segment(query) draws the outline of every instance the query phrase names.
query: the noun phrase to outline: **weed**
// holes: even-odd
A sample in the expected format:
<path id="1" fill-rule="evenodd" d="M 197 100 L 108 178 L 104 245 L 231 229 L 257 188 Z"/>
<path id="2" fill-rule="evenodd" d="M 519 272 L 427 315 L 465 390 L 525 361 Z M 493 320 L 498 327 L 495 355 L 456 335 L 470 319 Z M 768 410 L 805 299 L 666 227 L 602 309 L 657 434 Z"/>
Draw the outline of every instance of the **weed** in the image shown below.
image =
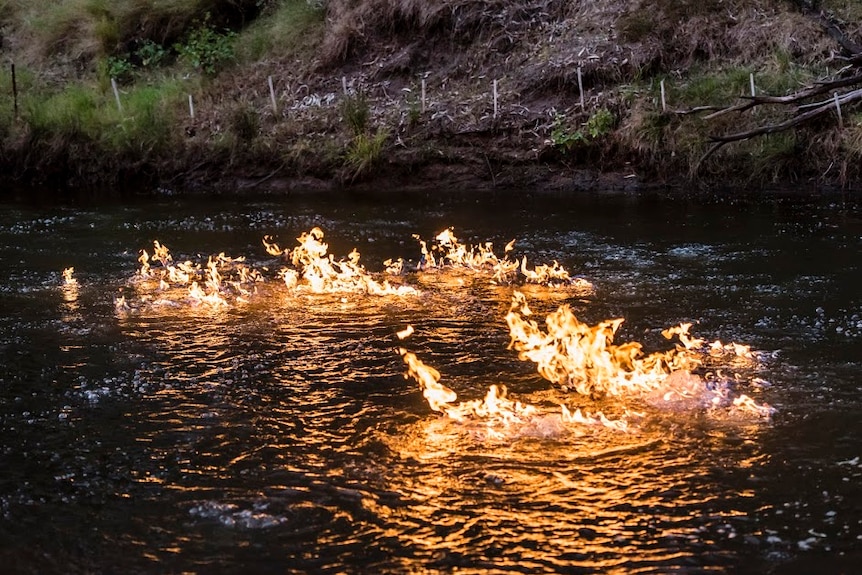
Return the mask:
<path id="1" fill-rule="evenodd" d="M 102 54 L 108 54 L 114 52 L 121 41 L 120 31 L 116 21 L 107 14 L 98 16 L 93 27 L 93 34 L 101 48 Z"/>
<path id="2" fill-rule="evenodd" d="M 551 141 L 553 145 L 557 148 L 569 151 L 578 143 L 585 141 L 582 131 L 571 132 L 565 124 L 565 116 L 557 113 L 552 124 Z"/>
<path id="3" fill-rule="evenodd" d="M 356 134 L 348 147 L 345 158 L 345 165 L 350 175 L 349 179 L 353 180 L 365 174 L 379 161 L 384 144 L 389 135 L 388 130 L 382 129 L 372 136 L 362 133 Z"/>
<path id="4" fill-rule="evenodd" d="M 417 99 L 413 98 L 408 101 L 408 108 L 407 113 L 408 125 L 414 126 L 418 123 L 421 118 L 421 104 Z"/>
<path id="5" fill-rule="evenodd" d="M 600 108 L 592 114 L 580 129 L 573 132 L 569 131 L 565 124 L 565 116 L 557 114 L 552 125 L 551 141 L 555 147 L 563 149 L 567 151 L 572 149 L 575 145 L 599 139 L 609 134 L 612 130 L 616 123 L 616 119 L 612 112 L 605 108 Z"/>
<path id="6" fill-rule="evenodd" d="M 141 68 L 155 68 L 165 63 L 169 55 L 167 49 L 163 46 L 151 40 L 148 39 L 143 41 L 135 52 L 135 56 L 140 63 Z"/>
<path id="7" fill-rule="evenodd" d="M 206 75 L 213 76 L 226 63 L 234 58 L 233 42 L 237 34 L 228 30 L 221 32 L 217 31 L 210 22 L 210 17 L 208 13 L 202 22 L 193 30 L 189 34 L 185 42 L 176 44 L 174 47 L 181 59 L 185 61 L 194 68 L 200 70 Z"/>
<path id="8" fill-rule="evenodd" d="M 346 96 L 341 103 L 341 109 L 342 117 L 351 129 L 355 136 L 359 136 L 365 131 L 370 115 L 370 107 L 367 98 L 363 92 L 360 91 L 355 94 Z"/>
<path id="9" fill-rule="evenodd" d="M 129 83 L 133 78 L 134 67 L 127 57 L 108 57 L 104 62 L 104 64 L 100 71 L 107 77 L 108 81 L 112 78 L 122 84 Z"/>
<path id="10" fill-rule="evenodd" d="M 236 137 L 241 142 L 248 143 L 257 136 L 260 128 L 260 121 L 259 114 L 253 106 L 246 104 L 240 104 L 230 111 L 229 118 L 229 129 Z"/>
<path id="11" fill-rule="evenodd" d="M 601 108 L 592 114 L 586 123 L 585 128 L 588 136 L 592 139 L 597 139 L 610 133 L 616 122 L 615 116 L 606 108 Z"/>

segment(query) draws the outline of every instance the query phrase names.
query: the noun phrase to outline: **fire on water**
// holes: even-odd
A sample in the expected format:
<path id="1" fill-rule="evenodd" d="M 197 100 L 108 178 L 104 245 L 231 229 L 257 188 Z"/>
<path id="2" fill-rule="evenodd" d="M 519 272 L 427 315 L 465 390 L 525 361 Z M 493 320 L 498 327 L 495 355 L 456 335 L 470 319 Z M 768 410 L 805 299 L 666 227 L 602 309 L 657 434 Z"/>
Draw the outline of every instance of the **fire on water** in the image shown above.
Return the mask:
<path id="1" fill-rule="evenodd" d="M 689 333 L 692 324 L 682 324 L 662 331 L 665 338 L 678 340 L 670 350 L 645 354 L 641 342 L 614 343 L 614 337 L 624 319 L 608 319 L 591 326 L 578 320 L 567 304 L 546 316 L 543 328 L 534 318 L 523 293 L 515 291 L 505 320 L 509 330 L 510 346 L 522 361 L 532 361 L 542 377 L 561 390 L 575 392 L 585 398 L 619 399 L 623 405 L 719 408 L 738 414 L 768 419 L 775 410 L 742 394 L 735 397 L 730 382 L 709 367 L 754 366 L 758 360 L 746 345 L 715 342 L 709 344 Z M 141 249 L 140 267 L 132 283 L 141 300 L 134 305 L 202 305 L 217 309 L 246 302 L 257 293 L 258 284 L 268 281 L 261 272 L 245 264 L 245 257 L 231 258 L 222 253 L 208 258 L 205 265 L 188 261 L 175 263 L 167 247 L 154 240 L 152 255 Z M 292 293 L 329 294 L 334 293 L 400 297 L 420 294 L 417 289 L 402 282 L 406 268 L 404 260 L 385 260 L 382 274 L 370 274 L 360 262 L 360 253 L 355 249 L 340 260 L 330 253 L 321 228 L 317 227 L 301 234 L 294 249 L 281 249 L 269 235 L 262 240 L 266 252 L 285 261 L 276 278 Z M 574 277 L 558 262 L 530 267 L 525 256 L 509 258 L 516 241 L 507 243 L 500 257 L 489 242 L 472 246 L 461 243 L 449 227 L 428 243 L 416 236 L 422 253 L 418 263 L 409 270 L 416 275 L 449 270 L 482 274 L 496 285 L 536 284 L 550 288 L 566 288 L 566 293 L 591 293 L 593 288 L 588 281 Z M 530 424 L 549 415 L 539 408 L 510 398 L 505 384 L 492 385 L 483 399 L 457 403 L 457 393 L 440 382 L 441 374 L 405 348 L 398 349 L 408 368 L 407 376 L 417 380 L 430 407 L 457 422 L 482 421 L 490 430 Z M 621 408 L 619 417 L 611 418 L 598 410 L 591 412 L 559 404 L 556 421 L 565 426 L 597 426 L 627 432 L 639 412 Z M 133 306 L 122 296 L 114 300 L 119 313 L 127 313 Z M 74 285 L 73 268 L 63 271 L 67 285 Z M 412 334 L 412 326 L 398 333 L 402 340 Z"/>
<path id="2" fill-rule="evenodd" d="M 666 339 L 678 338 L 679 342 L 671 350 L 645 355 L 640 342 L 614 343 L 614 337 L 623 319 L 606 320 L 592 326 L 579 321 L 568 305 L 562 305 L 545 319 L 546 330 L 541 329 L 536 321 L 529 318 L 532 314 L 522 293 L 516 291 L 506 318 L 510 334 L 510 348 L 518 352 L 519 359 L 533 361 L 543 378 L 564 390 L 570 390 L 591 398 L 619 398 L 628 402 L 671 407 L 682 405 L 711 409 L 726 409 L 736 414 L 768 419 L 775 410 L 768 405 L 758 403 L 744 394 L 734 397 L 729 382 L 719 381 L 710 373 L 702 377 L 696 373 L 708 359 L 713 363 L 730 358 L 752 364 L 757 360 L 746 345 L 710 343 L 689 334 L 690 324 L 684 324 L 662 331 Z M 505 385 L 492 385 L 484 399 L 455 404 L 458 394 L 440 382 L 441 374 L 402 347 L 399 352 L 407 366 L 407 376 L 417 381 L 430 407 L 456 421 L 481 420 L 495 427 L 508 427 L 527 424 L 537 417 L 545 417 L 537 407 L 509 399 Z M 622 418 L 610 419 L 600 411 L 593 413 L 572 410 L 560 403 L 560 421 L 564 424 L 597 425 L 621 431 L 630 431 L 630 417 L 639 413 L 626 411 Z M 412 332 L 412 327 L 398 333 L 402 339 Z"/>
<path id="3" fill-rule="evenodd" d="M 284 264 L 278 271 L 277 278 L 291 293 L 342 294 L 403 297 L 419 295 L 419 290 L 403 283 L 402 276 L 407 272 L 425 272 L 446 270 L 465 270 L 490 276 L 491 283 L 510 284 L 516 281 L 552 287 L 569 287 L 584 292 L 592 291 L 592 285 L 585 280 L 571 277 L 568 271 L 555 260 L 552 265 L 528 266 L 527 256 L 511 260 L 508 255 L 514 248 L 514 239 L 506 246 L 502 258 L 496 255 L 490 242 L 470 247 L 459 242 L 450 228 L 438 234 L 430 245 L 420 239 L 421 256 L 418 264 L 409 268 L 402 259 L 386 259 L 383 273 L 371 274 L 360 262 L 360 253 L 354 248 L 347 256 L 338 259 L 330 253 L 322 228 L 315 227 L 296 238 L 298 244 L 292 249 L 282 249 L 271 236 L 265 236 L 262 242 L 267 254 L 284 259 Z M 141 250 L 139 259 L 140 267 L 131 283 L 140 297 L 138 302 L 128 301 L 123 294 L 115 300 L 117 313 L 124 313 L 142 306 L 204 306 L 217 309 L 248 302 L 257 292 L 258 284 L 268 281 L 264 274 L 245 263 L 245 257 L 230 257 L 222 253 L 209 257 L 205 264 L 189 261 L 175 262 L 167 246 L 155 239 L 152 252 Z M 70 267 L 64 274 L 68 282 L 72 280 Z"/>

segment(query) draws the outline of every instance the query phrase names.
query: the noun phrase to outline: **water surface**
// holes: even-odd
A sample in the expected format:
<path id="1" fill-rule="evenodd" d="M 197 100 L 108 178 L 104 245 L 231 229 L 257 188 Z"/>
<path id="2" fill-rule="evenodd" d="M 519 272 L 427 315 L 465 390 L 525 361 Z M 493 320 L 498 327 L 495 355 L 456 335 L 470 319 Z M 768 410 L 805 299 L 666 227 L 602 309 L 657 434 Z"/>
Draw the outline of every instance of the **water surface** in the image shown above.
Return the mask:
<path id="1" fill-rule="evenodd" d="M 0 212 L 0 501 L 0 556 L 4 571 L 16 573 L 168 572 L 339 573 L 650 573 L 847 571 L 858 558 L 862 533 L 860 377 L 862 362 L 862 223 L 857 212 L 831 200 L 770 199 L 754 204 L 587 196 L 580 198 L 445 203 L 287 200 L 223 202 L 161 199 L 142 204 L 47 208 L 7 205 Z M 771 420 L 732 417 L 718 409 L 651 409 L 629 434 L 596 427 L 575 431 L 538 425 L 501 438 L 478 425 L 460 425 L 430 410 L 396 350 L 404 345 L 442 373 L 444 382 L 463 399 L 481 398 L 490 384 L 505 384 L 512 396 L 550 411 L 557 402 L 618 413 L 619 401 L 576 396 L 552 387 L 510 349 L 505 319 L 514 287 L 494 285 L 481 273 L 407 274 L 402 280 L 422 293 L 411 297 L 289 293 L 274 273 L 284 262 L 265 253 L 260 239 L 271 234 L 286 248 L 313 226 L 321 227 L 336 258 L 357 247 L 369 272 L 382 272 L 385 259 L 403 257 L 412 267 L 421 257 L 415 233 L 428 240 L 450 225 L 465 243 L 492 242 L 499 252 L 510 239 L 534 264 L 558 261 L 596 287 L 588 294 L 533 286 L 524 288 L 538 320 L 565 302 L 587 323 L 623 316 L 619 339 L 642 341 L 648 350 L 669 346 L 658 332 L 681 322 L 693 322 L 696 336 L 748 344 L 758 353 L 759 364 L 738 371 L 738 390 L 777 409 Z M 142 306 L 118 314 L 114 302 L 121 295 L 138 304 L 133 284 L 139 252 L 157 240 L 170 247 L 175 260 L 205 261 L 209 254 L 240 256 L 268 277 L 248 301 L 214 309 L 192 305 Z M 64 286 L 62 270 L 72 265 L 77 286 Z M 417 331 L 403 343 L 394 334 L 410 323 Z"/>

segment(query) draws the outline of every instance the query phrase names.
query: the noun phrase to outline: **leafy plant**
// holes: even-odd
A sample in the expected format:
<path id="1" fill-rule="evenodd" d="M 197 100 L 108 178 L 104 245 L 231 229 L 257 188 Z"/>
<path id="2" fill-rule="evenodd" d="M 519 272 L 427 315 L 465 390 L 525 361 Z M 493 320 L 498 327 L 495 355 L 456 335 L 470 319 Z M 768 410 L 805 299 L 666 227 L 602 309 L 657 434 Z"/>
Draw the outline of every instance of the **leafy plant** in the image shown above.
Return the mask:
<path id="1" fill-rule="evenodd" d="M 615 117 L 607 108 L 601 108 L 591 115 L 585 125 L 586 132 L 590 139 L 595 139 L 607 135 L 612 130 L 615 123 Z"/>
<path id="2" fill-rule="evenodd" d="M 616 120 L 613 114 L 605 108 L 601 108 L 591 115 L 582 128 L 573 132 L 569 131 L 565 123 L 565 116 L 558 114 L 552 124 L 551 141 L 555 147 L 569 150 L 577 144 L 600 138 L 610 133 L 614 126 Z"/>
<path id="3" fill-rule="evenodd" d="M 154 68 L 162 64 L 167 60 L 168 52 L 165 47 L 151 40 L 145 40 L 135 52 L 135 55 L 139 61 L 142 68 Z"/>
<path id="4" fill-rule="evenodd" d="M 190 33 L 185 43 L 174 46 L 181 59 L 189 63 L 193 68 L 198 69 L 210 76 L 215 75 L 222 65 L 234 58 L 234 50 L 233 43 L 237 33 L 230 31 L 218 32 L 210 22 L 210 17 L 208 13 L 202 23 Z"/>
<path id="5" fill-rule="evenodd" d="M 565 116 L 557 114 L 552 125 L 551 141 L 555 147 L 564 149 L 568 151 L 578 143 L 585 140 L 582 131 L 570 132 L 565 124 Z"/>
<path id="6" fill-rule="evenodd" d="M 117 57 L 113 56 L 106 59 L 105 63 L 104 72 L 107 76 L 108 79 L 112 78 L 121 83 L 126 83 L 131 80 L 134 69 L 133 65 L 127 56 L 123 57 Z"/>

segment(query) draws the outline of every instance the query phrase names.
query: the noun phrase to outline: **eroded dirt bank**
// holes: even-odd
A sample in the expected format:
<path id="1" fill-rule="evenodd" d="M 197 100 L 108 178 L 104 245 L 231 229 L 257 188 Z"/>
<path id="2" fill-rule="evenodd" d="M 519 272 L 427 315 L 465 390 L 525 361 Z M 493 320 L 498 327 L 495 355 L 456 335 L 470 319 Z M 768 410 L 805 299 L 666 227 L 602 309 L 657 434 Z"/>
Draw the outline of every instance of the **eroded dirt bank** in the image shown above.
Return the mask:
<path id="1" fill-rule="evenodd" d="M 777 105 L 716 114 L 747 95 L 783 95 L 820 81 L 855 74 L 845 43 L 862 43 L 858 13 L 840 2 L 809 3 L 789 0 L 603 1 L 524 0 L 520 2 L 440 0 L 419 3 L 394 0 L 331 1 L 317 4 L 291 1 L 256 3 L 263 7 L 238 24 L 225 18 L 218 25 L 233 26 L 234 56 L 211 75 L 193 69 L 180 57 L 155 70 L 136 63 L 134 55 L 153 38 L 132 37 L 124 44 L 133 72 L 116 93 L 99 73 L 105 53 L 68 46 L 35 55 L 24 50 L 28 30 L 8 19 L 3 52 L 30 65 L 51 64 L 58 78 L 48 100 L 31 99 L 2 132 L 0 159 L 6 184 L 151 188 L 174 191 L 283 194 L 304 191 L 459 188 L 468 191 L 532 188 L 558 193 L 597 188 L 626 191 L 667 187 L 692 190 L 777 186 L 804 190 L 856 188 L 862 168 L 862 117 L 855 102 L 846 106 L 840 121 L 834 112 L 790 129 L 713 148 L 715 137 L 786 121 L 793 111 Z M 276 25 L 286 10 L 303 8 L 303 24 L 290 42 L 271 40 L 252 51 L 252 35 L 286 37 Z M 71 121 L 55 110 L 72 85 L 80 87 Z M 127 103 L 119 115 L 114 109 L 115 96 Z M 26 89 L 36 92 L 38 80 L 32 79 Z"/>

